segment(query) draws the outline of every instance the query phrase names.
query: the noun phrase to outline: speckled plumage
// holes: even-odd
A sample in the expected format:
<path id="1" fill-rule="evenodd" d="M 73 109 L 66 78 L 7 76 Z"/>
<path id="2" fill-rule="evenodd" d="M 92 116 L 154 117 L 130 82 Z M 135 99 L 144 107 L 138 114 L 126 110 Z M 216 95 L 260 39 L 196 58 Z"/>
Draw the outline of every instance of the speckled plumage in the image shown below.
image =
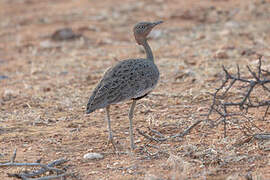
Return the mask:
<path id="1" fill-rule="evenodd" d="M 146 54 L 146 59 L 129 59 L 121 61 L 113 67 L 107 70 L 102 78 L 92 93 L 87 104 L 87 109 L 86 113 L 88 114 L 98 109 L 102 108 L 106 108 L 107 119 L 108 121 L 109 139 L 112 143 L 114 147 L 113 139 L 110 120 L 110 116 L 109 112 L 111 104 L 115 104 L 123 101 L 132 99 L 133 101 L 129 112 L 130 134 L 130 139 L 131 149 L 135 149 L 133 134 L 133 129 L 132 124 L 133 114 L 136 103 L 137 100 L 147 95 L 150 91 L 154 89 L 158 82 L 159 76 L 159 71 L 157 67 L 154 62 L 154 58 L 150 47 L 147 41 L 147 36 L 156 25 L 162 23 L 162 21 L 152 22 L 142 22 L 135 25 L 133 29 L 134 34 L 136 42 L 144 47 Z"/>
<path id="2" fill-rule="evenodd" d="M 147 59 L 130 59 L 119 62 L 114 67 L 107 70 L 102 79 L 98 84 L 91 96 L 87 105 L 87 110 L 89 114 L 97 109 L 106 107 L 107 105 L 119 103 L 119 102 L 143 96 L 151 91 L 157 84 L 159 77 L 159 71 L 157 67 L 154 62 Z"/>

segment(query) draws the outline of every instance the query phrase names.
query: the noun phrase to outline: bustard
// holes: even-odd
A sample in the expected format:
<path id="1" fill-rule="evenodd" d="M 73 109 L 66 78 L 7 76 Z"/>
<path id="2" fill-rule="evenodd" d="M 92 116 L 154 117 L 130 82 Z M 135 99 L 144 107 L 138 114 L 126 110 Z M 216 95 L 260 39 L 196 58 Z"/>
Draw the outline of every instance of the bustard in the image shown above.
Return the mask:
<path id="1" fill-rule="evenodd" d="M 159 71 L 157 67 L 154 62 L 154 58 L 150 47 L 147 41 L 147 36 L 156 25 L 162 23 L 162 21 L 155 22 L 141 22 L 135 25 L 133 29 L 134 34 L 136 42 L 144 47 L 146 54 L 146 58 L 130 59 L 125 60 L 121 61 L 111 68 L 106 71 L 103 77 L 97 85 L 89 99 L 87 105 L 87 109 L 86 113 L 88 114 L 98 109 L 102 108 L 106 108 L 106 115 L 108 124 L 109 138 L 110 143 L 111 141 L 114 147 L 110 118 L 110 105 L 118 103 L 127 100 L 133 100 L 131 107 L 129 111 L 129 125 L 130 143 L 131 149 L 135 148 L 134 144 L 133 129 L 133 122 L 132 124 L 134 110 L 136 103 L 136 101 L 144 97 L 154 89 L 158 82 L 159 76 Z"/>

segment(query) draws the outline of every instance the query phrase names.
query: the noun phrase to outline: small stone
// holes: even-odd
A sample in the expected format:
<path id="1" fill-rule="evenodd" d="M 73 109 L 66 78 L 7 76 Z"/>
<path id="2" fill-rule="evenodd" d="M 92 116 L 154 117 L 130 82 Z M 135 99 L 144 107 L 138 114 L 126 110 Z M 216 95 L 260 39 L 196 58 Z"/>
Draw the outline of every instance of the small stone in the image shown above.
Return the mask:
<path id="1" fill-rule="evenodd" d="M 145 176 L 144 179 L 145 180 L 164 180 L 162 179 L 164 178 L 158 177 L 152 174 L 149 174 Z"/>
<path id="2" fill-rule="evenodd" d="M 236 29 L 241 27 L 239 23 L 235 21 L 227 21 L 229 22 L 225 23 L 225 27 L 230 28 Z"/>
<path id="3" fill-rule="evenodd" d="M 235 48 L 235 46 L 231 45 L 225 45 L 220 48 L 223 50 L 234 50 Z"/>
<path id="4" fill-rule="evenodd" d="M 5 79 L 9 78 L 7 77 L 9 76 L 1 75 L 0 76 L 0 80 Z"/>
<path id="5" fill-rule="evenodd" d="M 49 87 L 43 87 L 43 92 L 47 92 L 51 91 L 51 88 Z"/>
<path id="6" fill-rule="evenodd" d="M 203 107 L 200 107 L 196 110 L 199 112 L 201 112 L 205 110 L 207 108 Z"/>
<path id="7" fill-rule="evenodd" d="M 181 19 L 187 20 L 191 20 L 194 19 L 194 13 L 193 15 L 192 11 L 188 10 L 186 10 L 180 15 Z"/>
<path id="8" fill-rule="evenodd" d="M 71 28 L 62 28 L 64 29 L 60 29 L 56 31 L 55 32 L 52 36 L 51 38 L 56 41 L 70 40 L 75 39 L 81 37 L 81 35 L 79 34 L 75 34 L 72 30 Z"/>
<path id="9" fill-rule="evenodd" d="M 89 153 L 85 154 L 83 158 L 86 159 L 102 159 L 104 156 L 102 154 L 96 153 Z"/>
<path id="10" fill-rule="evenodd" d="M 0 64 L 7 62 L 5 61 L 7 60 L 1 59 L 0 60 Z"/>
<path id="11" fill-rule="evenodd" d="M 54 43 L 48 40 L 44 40 L 46 41 L 42 41 L 39 43 L 40 47 L 47 49 L 48 47 L 48 49 L 51 48 L 58 48 L 62 45 Z"/>
<path id="12" fill-rule="evenodd" d="M 68 73 L 68 71 L 63 71 L 58 74 L 60 75 L 67 75 Z"/>
<path id="13" fill-rule="evenodd" d="M 246 49 L 242 51 L 241 54 L 242 56 L 247 55 L 245 56 L 250 56 L 256 54 L 256 51 L 255 51 L 251 49 Z"/>
<path id="14" fill-rule="evenodd" d="M 12 99 L 17 97 L 18 96 L 18 92 L 16 92 L 10 89 L 6 89 L 4 92 L 3 96 L 3 100 L 6 101 L 8 101 Z"/>
<path id="15" fill-rule="evenodd" d="M 215 55 L 216 58 L 223 59 L 227 59 L 228 57 L 228 53 L 227 55 L 226 51 L 222 50 L 218 50 Z"/>

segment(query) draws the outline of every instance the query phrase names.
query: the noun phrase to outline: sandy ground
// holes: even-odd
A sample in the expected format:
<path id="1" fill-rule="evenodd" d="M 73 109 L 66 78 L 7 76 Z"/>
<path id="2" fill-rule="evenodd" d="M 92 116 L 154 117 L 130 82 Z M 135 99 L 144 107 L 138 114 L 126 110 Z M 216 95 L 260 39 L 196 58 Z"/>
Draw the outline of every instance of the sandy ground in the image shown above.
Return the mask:
<path id="1" fill-rule="evenodd" d="M 241 73 L 247 73 L 246 65 L 256 67 L 258 54 L 263 55 L 263 69 L 270 69 L 270 0 L 218 0 L 212 1 L 200 0 L 179 1 L 151 0 L 144 1 L 128 0 L 124 1 L 116 0 L 83 0 L 79 1 L 71 0 L 0 0 L 0 155 L 0 162 L 8 161 L 14 149 L 17 148 L 17 162 L 34 162 L 41 158 L 44 163 L 60 158 L 68 158 L 68 172 L 74 172 L 76 176 L 67 179 L 239 179 L 246 179 L 248 173 L 254 179 L 270 179 L 269 142 L 254 140 L 239 144 L 246 136 L 243 130 L 244 123 L 228 123 L 228 136 L 224 138 L 222 124 L 213 128 L 209 125 L 208 121 L 204 121 L 196 127 L 185 137 L 163 142 L 151 142 L 135 131 L 136 150 L 132 153 L 129 147 L 128 112 L 130 101 L 111 107 L 112 126 L 117 147 L 123 154 L 115 154 L 111 145 L 107 143 L 107 129 L 104 110 L 99 110 L 89 115 L 84 114 L 89 96 L 106 69 L 123 59 L 145 56 L 143 49 L 136 44 L 131 30 L 134 24 L 140 21 L 150 21 L 161 20 L 166 21 L 152 32 L 149 42 L 152 48 L 161 76 L 158 87 L 148 96 L 137 103 L 134 119 L 134 129 L 139 129 L 153 135 L 149 128 L 157 130 L 167 137 L 181 132 L 198 120 L 206 120 L 202 114 L 206 114 L 211 103 L 211 97 L 207 92 L 213 92 L 221 83 L 224 76 L 222 65 L 226 66 L 230 71 L 235 72 L 236 63 L 240 65 Z M 250 112 L 252 122 L 262 130 L 252 128 L 250 133 L 269 132 L 269 116 L 261 120 L 266 108 L 260 108 Z M 52 33 L 62 28 L 70 28 L 81 37 L 72 40 L 62 41 L 51 40 Z M 13 179 L 7 177 L 7 173 L 21 172 L 25 168 L 0 168 L 0 179 Z M 87 160 L 82 157 L 89 152 L 103 153 L 104 158 L 99 160 Z"/>

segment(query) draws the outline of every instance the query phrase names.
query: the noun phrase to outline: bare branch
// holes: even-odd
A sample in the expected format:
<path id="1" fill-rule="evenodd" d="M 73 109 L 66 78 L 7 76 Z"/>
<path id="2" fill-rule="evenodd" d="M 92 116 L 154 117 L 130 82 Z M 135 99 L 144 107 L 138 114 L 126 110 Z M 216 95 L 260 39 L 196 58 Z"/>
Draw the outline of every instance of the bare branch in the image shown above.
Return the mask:
<path id="1" fill-rule="evenodd" d="M 149 127 L 148 129 L 154 133 L 161 138 L 162 138 L 166 137 L 161 133 L 160 132 Z"/>
<path id="2" fill-rule="evenodd" d="M 13 157 L 12 155 L 11 162 L 13 163 L 15 161 L 17 149 L 15 148 L 14 152 L 13 153 Z"/>
<path id="3" fill-rule="evenodd" d="M 59 179 L 65 177 L 71 176 L 74 174 L 72 173 L 66 173 L 58 175 L 47 176 L 38 178 L 28 178 L 22 175 L 14 174 L 9 174 L 8 172 L 8 176 L 11 177 L 13 177 L 20 178 L 24 180 L 48 180 Z"/>
<path id="4" fill-rule="evenodd" d="M 23 173 L 21 174 L 27 177 L 33 177 L 38 176 L 47 172 L 48 170 L 44 168 L 43 168 L 39 169 L 39 170 L 27 173 Z M 60 160 L 56 160 L 52 162 L 47 165 L 48 167 L 52 167 L 60 165 L 69 161 L 65 159 L 58 159 Z"/>
<path id="5" fill-rule="evenodd" d="M 149 135 L 144 132 L 143 132 L 137 128 L 136 130 L 139 134 L 143 136 L 147 139 L 151 140 L 152 141 L 160 142 L 160 140 L 158 140 L 158 139 L 153 137 Z"/>
<path id="6" fill-rule="evenodd" d="M 261 60 L 262 56 L 259 56 L 258 69 L 258 77 L 260 80 L 262 72 L 261 67 L 261 63 L 262 65 Z"/>
<path id="7" fill-rule="evenodd" d="M 193 128 L 202 122 L 202 120 L 199 120 L 197 121 L 185 130 L 182 132 L 178 134 L 167 137 L 156 138 L 149 135 L 144 132 L 143 132 L 138 129 L 136 129 L 139 134 L 152 141 L 160 142 L 175 138 L 179 137 L 183 137 L 190 133 Z"/>
<path id="8" fill-rule="evenodd" d="M 59 159 L 52 162 L 46 165 L 47 164 L 41 164 L 40 162 L 41 160 L 38 161 L 34 163 L 19 163 L 15 162 L 16 154 L 17 150 L 15 149 L 12 157 L 10 162 L 4 163 L 0 163 L 0 168 L 7 167 L 16 167 L 20 166 L 33 167 L 41 167 L 41 169 L 30 172 L 17 173 L 15 174 L 7 173 L 9 177 L 14 177 L 27 180 L 43 180 L 58 179 L 64 177 L 69 176 L 73 173 L 67 173 L 65 169 L 63 170 L 55 167 L 67 162 L 69 160 L 63 159 Z M 40 178 L 32 178 L 45 174 L 47 171 L 56 173 L 56 175 L 39 177 Z"/>
<path id="9" fill-rule="evenodd" d="M 247 66 L 248 72 L 252 75 L 252 79 L 241 77 L 240 70 L 239 66 L 237 64 L 237 71 L 236 75 L 231 74 L 223 65 L 222 68 L 225 74 L 225 79 L 219 87 L 215 91 L 212 95 L 213 99 L 208 112 L 207 117 L 208 121 L 212 122 L 214 121 L 218 121 L 216 125 L 218 125 L 223 121 L 224 129 L 224 135 L 226 138 L 227 132 L 227 122 L 234 116 L 240 116 L 244 121 L 248 121 L 254 127 L 258 130 L 263 131 L 253 123 L 251 119 L 246 116 L 250 108 L 254 108 L 267 107 L 264 114 L 263 119 L 265 119 L 270 106 L 270 100 L 262 100 L 258 97 L 252 97 L 252 92 L 254 92 L 258 87 L 262 87 L 266 95 L 269 95 L 270 89 L 265 85 L 270 84 L 270 79 L 265 77 L 264 73 L 270 76 L 270 72 L 262 69 L 261 66 L 262 66 L 261 55 L 258 60 L 258 64 L 256 72 L 251 69 L 250 66 Z M 240 85 L 239 90 L 245 90 L 243 94 L 241 92 L 237 94 L 243 95 L 236 99 L 241 99 L 233 101 L 232 97 L 227 96 L 228 92 L 238 87 L 233 86 L 237 83 L 241 84 Z M 235 111 L 234 107 L 238 107 L 243 113 L 234 113 Z M 215 117 L 215 120 L 210 119 L 213 117 Z M 217 114 L 217 116 L 211 116 L 214 114 Z"/>
<path id="10" fill-rule="evenodd" d="M 8 163 L 0 164 L 0 167 L 8 167 L 21 166 L 25 166 L 32 167 L 39 166 L 43 168 L 47 171 L 55 171 L 57 173 L 63 173 L 64 171 L 57 168 L 51 167 L 48 166 L 43 164 L 37 163 L 14 163 L 10 162 Z"/>
<path id="11" fill-rule="evenodd" d="M 263 120 L 265 120 L 265 118 L 267 115 L 267 113 L 269 109 L 270 105 L 268 105 L 263 117 Z"/>
<path id="12" fill-rule="evenodd" d="M 197 121 L 185 130 L 181 133 L 171 136 L 170 138 L 183 137 L 190 133 L 191 130 L 196 126 L 202 122 L 202 120 L 199 120 Z"/>
<path id="13" fill-rule="evenodd" d="M 256 139 L 261 140 L 269 140 L 270 138 L 270 133 L 264 133 L 260 134 L 255 134 L 252 136 Z"/>
<path id="14" fill-rule="evenodd" d="M 260 80 L 257 76 L 255 72 L 254 73 L 248 65 L 247 66 L 247 67 L 249 71 L 256 81 L 259 81 Z"/>

